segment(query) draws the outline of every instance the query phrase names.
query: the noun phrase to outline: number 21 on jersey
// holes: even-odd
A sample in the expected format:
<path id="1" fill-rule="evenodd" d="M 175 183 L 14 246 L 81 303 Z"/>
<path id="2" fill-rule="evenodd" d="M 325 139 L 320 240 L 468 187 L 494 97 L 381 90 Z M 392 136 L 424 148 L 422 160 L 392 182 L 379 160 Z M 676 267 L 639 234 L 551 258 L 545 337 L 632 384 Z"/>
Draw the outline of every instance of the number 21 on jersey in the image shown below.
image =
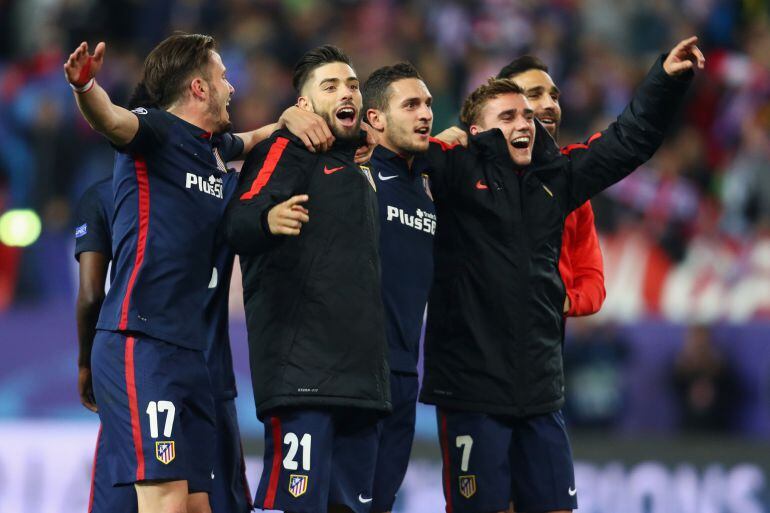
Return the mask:
<path id="1" fill-rule="evenodd" d="M 312 438 L 310 434 L 306 433 L 302 435 L 301 440 L 294 432 L 287 432 L 283 440 L 284 445 L 289 445 L 288 450 L 283 461 L 284 468 L 291 471 L 295 471 L 299 468 L 299 464 L 295 459 L 300 446 L 302 449 L 302 468 L 305 472 L 310 470 L 311 454 L 311 444 Z"/>

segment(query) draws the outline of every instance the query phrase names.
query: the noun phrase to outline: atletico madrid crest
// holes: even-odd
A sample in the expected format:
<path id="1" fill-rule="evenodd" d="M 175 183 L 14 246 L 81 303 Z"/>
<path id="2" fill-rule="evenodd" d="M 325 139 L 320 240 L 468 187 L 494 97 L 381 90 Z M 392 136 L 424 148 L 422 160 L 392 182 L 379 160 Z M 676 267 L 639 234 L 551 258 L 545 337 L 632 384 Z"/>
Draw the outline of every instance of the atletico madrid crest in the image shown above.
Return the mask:
<path id="1" fill-rule="evenodd" d="M 473 496 L 476 492 L 476 480 L 475 475 L 468 475 L 464 476 L 459 476 L 459 489 L 460 493 L 464 498 L 468 499 Z"/>
<path id="2" fill-rule="evenodd" d="M 307 475 L 295 475 L 291 474 L 289 481 L 289 492 L 292 496 L 296 498 L 302 495 L 307 491 L 308 477 Z"/>
<path id="3" fill-rule="evenodd" d="M 373 178 L 370 167 L 361 165 L 359 167 L 368 180 L 370 184 L 375 191 L 377 190 L 374 179 Z"/>
<path id="4" fill-rule="evenodd" d="M 424 173 L 421 176 L 424 189 L 427 195 L 430 199 L 432 201 L 434 201 L 433 198 L 431 191 L 430 184 L 430 176 Z"/>
<path id="5" fill-rule="evenodd" d="M 155 453 L 156 459 L 164 464 L 168 464 L 175 459 L 175 441 L 157 441 L 155 444 Z"/>

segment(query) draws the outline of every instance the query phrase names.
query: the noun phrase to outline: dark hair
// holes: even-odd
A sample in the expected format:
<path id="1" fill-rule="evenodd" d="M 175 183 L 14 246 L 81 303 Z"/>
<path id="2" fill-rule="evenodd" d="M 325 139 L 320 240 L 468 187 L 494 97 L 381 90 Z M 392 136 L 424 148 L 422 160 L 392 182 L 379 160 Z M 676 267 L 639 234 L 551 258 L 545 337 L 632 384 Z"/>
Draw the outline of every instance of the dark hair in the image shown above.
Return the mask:
<path id="1" fill-rule="evenodd" d="M 535 69 L 543 71 L 547 73 L 549 72 L 548 66 L 535 56 L 525 55 L 515 59 L 501 69 L 496 78 L 509 78 L 529 70 Z"/>
<path id="2" fill-rule="evenodd" d="M 503 94 L 523 94 L 524 90 L 516 83 L 509 79 L 489 78 L 487 83 L 483 84 L 468 95 L 461 109 L 460 118 L 461 123 L 468 127 L 475 124 L 486 102 Z"/>
<path id="3" fill-rule="evenodd" d="M 164 109 L 175 103 L 185 93 L 187 80 L 196 72 L 206 72 L 206 66 L 215 47 L 215 39 L 209 35 L 178 33 L 167 38 L 157 45 L 149 54 L 145 60 L 141 84 L 157 106 Z"/>
<path id="4" fill-rule="evenodd" d="M 329 44 L 317 47 L 305 53 L 295 65 L 292 82 L 294 89 L 299 93 L 313 71 L 317 68 L 323 65 L 336 62 L 340 62 L 348 65 L 352 67 L 352 63 L 350 59 L 342 50 L 335 46 Z"/>
<path id="5" fill-rule="evenodd" d="M 363 109 L 365 113 L 369 108 L 385 111 L 388 105 L 390 85 L 402 79 L 413 78 L 423 80 L 416 68 L 410 62 L 401 62 L 391 66 L 385 66 L 378 69 L 371 74 L 363 85 Z"/>
<path id="6" fill-rule="evenodd" d="M 146 86 L 143 82 L 139 82 L 136 86 L 131 95 L 128 102 L 128 109 L 131 110 L 141 107 L 154 108 L 158 108 L 157 102 L 150 92 L 148 90 Z"/>

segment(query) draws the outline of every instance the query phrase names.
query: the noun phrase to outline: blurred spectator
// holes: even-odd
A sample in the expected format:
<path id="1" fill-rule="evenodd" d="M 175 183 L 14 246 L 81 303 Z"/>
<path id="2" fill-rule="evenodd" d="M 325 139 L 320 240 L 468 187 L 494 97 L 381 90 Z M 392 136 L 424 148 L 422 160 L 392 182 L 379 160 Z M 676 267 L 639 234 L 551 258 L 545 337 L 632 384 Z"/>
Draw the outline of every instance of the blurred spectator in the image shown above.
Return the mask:
<path id="1" fill-rule="evenodd" d="M 464 94 L 515 57 L 528 51 L 543 59 L 564 91 L 562 142 L 579 142 L 606 126 L 619 112 L 656 55 L 674 41 L 692 33 L 699 34 L 708 59 L 707 76 L 694 84 L 691 102 L 664 147 L 648 165 L 594 201 L 597 225 L 605 235 L 629 229 L 644 233 L 675 264 L 686 261 L 694 239 L 703 234 L 737 245 L 751 244 L 770 224 L 770 31 L 767 2 L 720 0 L 516 0 L 447 0 L 441 3 L 424 0 L 129 0 L 0 0 L 0 57 L 0 135 L 7 144 L 0 148 L 0 180 L 10 195 L 4 208 L 33 207 L 42 215 L 45 231 L 61 231 L 68 223 L 70 205 L 89 184 L 110 171 L 113 158 L 109 147 L 81 122 L 60 71 L 64 54 L 85 38 L 92 44 L 105 39 L 110 56 L 99 80 L 117 103 L 125 102 L 138 76 L 142 60 L 151 47 L 174 30 L 200 31 L 215 34 L 236 90 L 231 107 L 236 130 L 272 122 L 295 97 L 290 85 L 291 66 L 307 48 L 329 42 L 347 49 L 363 78 L 377 66 L 409 58 L 422 72 L 434 96 L 434 125 L 438 131 L 455 122 Z"/>
<path id="2" fill-rule="evenodd" d="M 628 358 L 628 343 L 613 325 L 598 325 L 595 320 L 588 318 L 572 318 L 568 320 L 569 336 L 564 346 L 566 404 L 564 410 L 570 424 L 578 428 L 605 428 L 615 426 L 623 410 L 623 401 L 626 393 L 625 368 Z"/>
<path id="3" fill-rule="evenodd" d="M 684 344 L 675 361 L 672 377 L 673 386 L 679 405 L 681 417 L 681 429 L 690 432 L 724 432 L 731 428 L 730 421 L 735 418 L 740 396 L 734 371 L 729 362 L 714 343 L 709 325 L 696 325 L 689 328 L 685 336 Z"/>

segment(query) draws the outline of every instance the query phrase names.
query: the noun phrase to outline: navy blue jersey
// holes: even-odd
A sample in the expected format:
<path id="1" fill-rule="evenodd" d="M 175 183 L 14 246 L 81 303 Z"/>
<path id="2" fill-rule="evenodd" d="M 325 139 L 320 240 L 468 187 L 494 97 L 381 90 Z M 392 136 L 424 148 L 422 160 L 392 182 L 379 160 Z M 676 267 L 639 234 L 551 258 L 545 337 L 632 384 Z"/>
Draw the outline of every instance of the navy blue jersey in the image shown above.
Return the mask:
<path id="1" fill-rule="evenodd" d="M 228 305 L 231 272 L 233 266 L 234 254 L 224 240 L 224 232 L 220 231 L 214 250 L 213 265 L 206 297 L 205 310 L 206 338 L 207 342 L 205 356 L 215 399 L 221 400 L 232 399 L 237 395 L 233 370 L 228 327 L 229 310 Z M 113 210 L 112 179 L 106 179 L 96 183 L 85 192 L 77 206 L 75 235 L 76 239 L 75 254 L 76 258 L 84 251 L 96 251 L 104 254 L 111 258 L 111 219 Z M 235 172 L 223 175 L 223 190 L 225 201 L 229 201 L 235 191 L 238 179 Z"/>
<path id="2" fill-rule="evenodd" d="M 107 256 L 108 260 L 112 260 L 112 251 L 111 222 L 113 210 L 112 187 L 112 178 L 106 178 L 95 183 L 86 190 L 76 206 L 75 219 L 76 223 L 75 232 L 75 257 L 78 261 L 80 254 L 84 252 L 97 252 Z"/>
<path id="3" fill-rule="evenodd" d="M 210 281 L 205 309 L 205 313 L 208 343 L 205 355 L 212 385 L 216 399 L 233 399 L 237 396 L 228 329 L 229 313 L 228 306 L 231 276 L 234 260 L 234 253 L 226 243 L 223 223 L 217 235 L 213 259 L 213 267 Z M 232 172 L 225 175 L 223 179 L 223 186 L 225 201 L 229 202 L 237 188 L 238 178 L 236 173 Z"/>
<path id="4" fill-rule="evenodd" d="M 225 162 L 241 154 L 244 142 L 231 134 L 213 135 L 165 111 L 139 108 L 133 111 L 139 119 L 138 133 L 126 147 L 118 149 L 113 174 L 114 211 L 113 234 L 114 281 L 101 310 L 97 329 L 140 333 L 194 350 L 204 350 L 206 346 L 206 327 L 203 313 L 207 290 L 211 277 L 216 233 L 226 205 L 223 178 L 226 171 Z"/>
<path id="5" fill-rule="evenodd" d="M 435 209 L 429 192 L 427 175 L 423 173 L 426 164 L 419 156 L 415 158 L 412 169 L 408 168 L 406 160 L 381 145 L 374 150 L 371 162 L 377 181 L 377 191 L 380 213 L 380 246 L 383 302 L 386 314 L 386 333 L 389 346 L 389 361 L 391 371 L 416 374 L 419 349 L 419 341 L 425 308 L 433 276 L 433 237 L 436 227 Z"/>

